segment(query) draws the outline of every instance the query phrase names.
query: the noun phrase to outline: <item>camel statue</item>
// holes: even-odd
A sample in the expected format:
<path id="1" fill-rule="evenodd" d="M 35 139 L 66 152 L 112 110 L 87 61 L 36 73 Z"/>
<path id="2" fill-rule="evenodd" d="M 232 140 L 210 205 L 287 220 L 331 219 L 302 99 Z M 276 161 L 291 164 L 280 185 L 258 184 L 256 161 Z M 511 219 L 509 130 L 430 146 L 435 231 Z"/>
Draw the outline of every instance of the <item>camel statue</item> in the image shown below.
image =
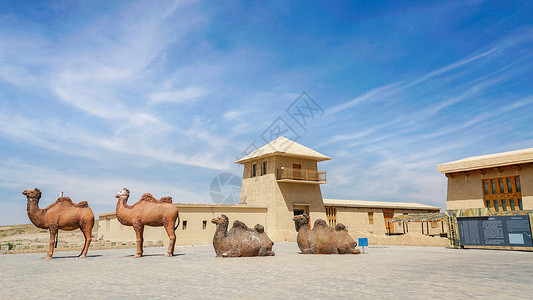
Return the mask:
<path id="1" fill-rule="evenodd" d="M 309 218 L 306 214 L 294 216 L 295 226 L 298 233 L 297 239 L 297 243 L 302 253 L 307 254 L 359 254 L 361 250 L 355 249 L 357 243 L 350 237 L 346 228 L 343 224 L 339 223 L 335 228 L 330 227 L 324 220 L 320 219 L 315 221 L 313 229 L 310 231 L 308 227 Z"/>
<path id="2" fill-rule="evenodd" d="M 276 254 L 272 250 L 273 243 L 264 231 L 264 227 L 258 223 L 253 229 L 248 228 L 243 222 L 237 220 L 233 222 L 233 227 L 228 231 L 229 220 L 226 215 L 222 215 L 211 220 L 212 223 L 216 224 L 216 229 L 213 240 L 213 244 L 217 257 L 238 257 L 261 256 L 273 256 Z"/>
<path id="3" fill-rule="evenodd" d="M 71 231 L 79 228 L 83 232 L 85 239 L 85 244 L 78 258 L 85 258 L 92 239 L 91 235 L 93 226 L 95 221 L 93 212 L 88 205 L 87 201 L 82 201 L 77 204 L 73 203 L 69 197 L 59 197 L 56 202 L 43 209 L 39 209 L 39 201 L 41 197 L 41 191 L 36 188 L 34 189 L 26 189 L 21 193 L 27 197 L 27 213 L 30 220 L 36 227 L 49 230 L 50 234 L 50 241 L 49 250 L 44 259 L 51 259 L 54 251 L 54 247 L 59 229 L 67 231 Z"/>
<path id="4" fill-rule="evenodd" d="M 137 239 L 137 251 L 135 257 L 137 258 L 143 256 L 143 234 L 145 225 L 157 227 L 163 226 L 168 234 L 170 240 L 168 250 L 165 256 L 169 257 L 173 256 L 175 247 L 176 237 L 175 231 L 179 224 L 179 215 L 177 207 L 172 203 L 172 197 L 164 197 L 159 200 L 155 199 L 152 195 L 148 193 L 144 194 L 138 202 L 131 206 L 127 204 L 130 192 L 126 187 L 116 194 L 117 201 L 116 212 L 117 220 L 123 225 L 128 226 L 132 226 L 135 231 Z"/>

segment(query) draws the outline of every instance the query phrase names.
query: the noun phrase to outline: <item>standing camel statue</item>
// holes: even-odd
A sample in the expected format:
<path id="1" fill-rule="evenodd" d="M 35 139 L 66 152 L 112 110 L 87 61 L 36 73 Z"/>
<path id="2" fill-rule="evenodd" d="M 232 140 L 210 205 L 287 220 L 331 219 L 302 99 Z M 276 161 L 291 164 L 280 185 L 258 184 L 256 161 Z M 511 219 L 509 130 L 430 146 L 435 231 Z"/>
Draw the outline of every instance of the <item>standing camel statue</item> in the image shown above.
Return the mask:
<path id="1" fill-rule="evenodd" d="M 173 256 L 176 239 L 175 231 L 179 224 L 179 215 L 177 207 L 172 203 L 172 197 L 164 197 L 159 200 L 155 199 L 152 195 L 148 193 L 144 194 L 138 202 L 131 206 L 127 204 L 130 192 L 126 187 L 116 194 L 117 201 L 116 212 L 117 220 L 123 225 L 128 226 L 132 226 L 135 231 L 137 240 L 137 252 L 135 256 L 137 258 L 143 255 L 143 239 L 144 226 L 164 227 L 170 239 L 168 252 L 164 255 L 168 257 Z"/>
<path id="2" fill-rule="evenodd" d="M 39 201 L 41 197 L 41 191 L 36 188 L 34 189 L 26 189 L 21 193 L 27 197 L 27 213 L 30 220 L 36 227 L 49 230 L 50 234 L 50 240 L 49 251 L 44 259 L 51 259 L 53 254 L 55 242 L 57 238 L 58 230 L 72 231 L 79 228 L 83 232 L 85 239 L 85 243 L 79 258 L 85 258 L 90 244 L 92 240 L 91 235 L 94 222 L 94 214 L 88 205 L 87 201 L 82 201 L 77 204 L 73 203 L 69 197 L 59 197 L 56 202 L 43 209 L 39 209 Z"/>

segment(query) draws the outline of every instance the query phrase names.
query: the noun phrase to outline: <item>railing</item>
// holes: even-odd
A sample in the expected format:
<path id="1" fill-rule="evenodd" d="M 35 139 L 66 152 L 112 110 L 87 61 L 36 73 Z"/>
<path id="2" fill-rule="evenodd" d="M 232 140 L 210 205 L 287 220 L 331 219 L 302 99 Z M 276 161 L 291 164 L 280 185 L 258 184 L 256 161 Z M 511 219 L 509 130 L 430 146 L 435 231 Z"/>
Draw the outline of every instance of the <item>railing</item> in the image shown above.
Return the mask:
<path id="1" fill-rule="evenodd" d="M 318 171 L 307 169 L 301 169 L 285 168 L 281 167 L 283 168 L 278 169 L 277 180 L 297 180 L 310 182 L 323 183 L 327 183 L 326 171 Z"/>

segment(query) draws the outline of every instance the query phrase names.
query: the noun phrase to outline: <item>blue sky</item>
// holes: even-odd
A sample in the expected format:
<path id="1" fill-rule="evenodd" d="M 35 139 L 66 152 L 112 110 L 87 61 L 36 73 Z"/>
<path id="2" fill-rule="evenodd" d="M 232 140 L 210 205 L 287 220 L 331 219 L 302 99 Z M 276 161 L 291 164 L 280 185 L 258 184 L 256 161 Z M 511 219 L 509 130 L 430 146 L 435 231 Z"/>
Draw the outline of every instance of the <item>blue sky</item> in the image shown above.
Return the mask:
<path id="1" fill-rule="evenodd" d="M 38 187 L 43 191 L 42 207 L 54 202 L 57 192 L 62 191 L 76 202 L 87 199 L 96 214 L 115 210 L 115 193 L 128 186 L 134 202 L 146 191 L 158 198 L 169 195 L 177 202 L 210 203 L 209 188 L 212 179 L 222 173 L 242 174 L 242 166 L 232 164 L 253 143 L 265 145 L 262 134 L 275 122 L 284 121 L 299 137 L 297 141 L 334 159 L 318 164 L 328 175 L 328 184 L 321 187 L 324 198 L 416 202 L 445 207 L 446 179 L 434 166 L 466 157 L 533 147 L 533 6 L 531 1 L 412 1 L 340 1 L 335 3 L 279 1 L 226 1 L 219 3 L 196 1 L 161 2 L 89 1 L 1 1 L 0 12 L 0 225 L 28 223 L 22 189 Z M 285 110 L 305 91 L 324 110 L 301 127 Z"/>

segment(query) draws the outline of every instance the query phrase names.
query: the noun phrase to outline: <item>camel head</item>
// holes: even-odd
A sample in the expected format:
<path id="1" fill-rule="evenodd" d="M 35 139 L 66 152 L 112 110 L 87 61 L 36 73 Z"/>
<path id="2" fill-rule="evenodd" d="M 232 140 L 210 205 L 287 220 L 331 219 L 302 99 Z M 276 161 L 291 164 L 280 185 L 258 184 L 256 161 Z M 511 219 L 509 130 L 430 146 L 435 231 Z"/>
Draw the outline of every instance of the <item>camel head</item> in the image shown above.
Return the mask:
<path id="1" fill-rule="evenodd" d="M 125 188 L 124 188 L 119 192 L 117 193 L 115 197 L 118 198 L 123 197 L 121 196 L 129 197 L 130 193 L 129 189 Z"/>
<path id="2" fill-rule="evenodd" d="M 309 217 L 305 214 L 301 214 L 303 215 L 298 215 L 293 217 L 293 219 L 295 223 L 295 227 L 296 231 L 299 231 L 300 228 L 305 225 L 306 227 L 309 221 Z"/>
<path id="3" fill-rule="evenodd" d="M 33 199 L 37 199 L 37 202 L 41 197 L 41 191 L 37 188 L 33 189 L 27 189 L 21 192 L 24 196 L 25 194 L 28 199 L 32 198 Z"/>
<path id="4" fill-rule="evenodd" d="M 218 225 L 228 225 L 229 223 L 229 219 L 226 215 L 222 215 L 220 216 L 212 219 L 211 222 Z"/>

